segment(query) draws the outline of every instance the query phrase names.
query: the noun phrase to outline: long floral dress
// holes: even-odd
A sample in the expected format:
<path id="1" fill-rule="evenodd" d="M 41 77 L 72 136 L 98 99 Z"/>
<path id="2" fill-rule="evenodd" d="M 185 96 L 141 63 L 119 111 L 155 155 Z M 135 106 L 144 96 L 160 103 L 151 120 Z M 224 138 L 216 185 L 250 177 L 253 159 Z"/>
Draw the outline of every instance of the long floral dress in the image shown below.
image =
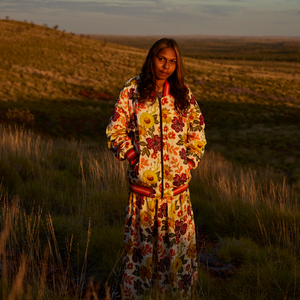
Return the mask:
<path id="1" fill-rule="evenodd" d="M 174 197 L 167 196 L 162 199 L 155 199 L 147 197 L 134 193 L 130 193 L 127 211 L 124 240 L 125 240 L 124 255 L 124 292 L 126 299 L 137 299 L 139 295 L 143 295 L 152 287 L 156 288 L 161 295 L 172 293 L 180 292 L 184 295 L 188 295 L 193 282 L 197 280 L 196 244 L 195 237 L 195 228 L 189 193 L 189 189 Z"/>
<path id="2" fill-rule="evenodd" d="M 168 82 L 165 83 L 163 98 L 152 97 L 145 103 L 139 103 L 137 86 L 139 78 L 134 78 L 126 83 L 117 100 L 114 111 L 107 129 L 108 146 L 120 160 L 128 159 L 129 163 L 128 177 L 130 190 L 128 204 L 126 210 L 126 218 L 124 238 L 124 291 L 125 299 L 141 299 L 152 291 L 158 292 L 161 296 L 178 293 L 185 297 L 190 294 L 193 283 L 197 278 L 197 273 L 195 227 L 188 186 L 191 177 L 190 170 L 197 167 L 203 155 L 206 142 L 204 132 L 204 122 L 202 114 L 194 97 L 189 89 L 189 97 L 190 107 L 188 113 L 184 115 L 175 110 L 174 99 L 169 93 L 170 87 Z"/>

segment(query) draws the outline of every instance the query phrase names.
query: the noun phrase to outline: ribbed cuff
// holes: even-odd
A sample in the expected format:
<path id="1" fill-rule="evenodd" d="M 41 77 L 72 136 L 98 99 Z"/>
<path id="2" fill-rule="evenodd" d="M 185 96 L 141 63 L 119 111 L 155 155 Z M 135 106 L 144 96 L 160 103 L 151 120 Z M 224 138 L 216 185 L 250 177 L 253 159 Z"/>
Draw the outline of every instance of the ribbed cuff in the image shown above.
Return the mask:
<path id="1" fill-rule="evenodd" d="M 126 152 L 125 157 L 129 162 L 132 166 L 135 163 L 138 156 L 137 152 L 133 149 L 130 149 L 130 150 Z"/>
<path id="2" fill-rule="evenodd" d="M 187 162 L 190 167 L 191 170 L 195 165 L 194 161 L 190 159 L 187 159 Z"/>

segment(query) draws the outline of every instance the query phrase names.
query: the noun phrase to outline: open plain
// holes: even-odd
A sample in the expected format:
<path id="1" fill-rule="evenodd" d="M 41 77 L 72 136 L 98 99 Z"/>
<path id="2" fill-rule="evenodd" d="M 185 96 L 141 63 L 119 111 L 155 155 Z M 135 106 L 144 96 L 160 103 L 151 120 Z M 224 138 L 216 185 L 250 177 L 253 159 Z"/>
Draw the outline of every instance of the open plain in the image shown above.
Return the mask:
<path id="1" fill-rule="evenodd" d="M 117 161 L 105 148 L 105 128 L 112 112 L 115 99 L 126 80 L 139 74 L 148 49 L 156 37 L 118 37 L 79 36 L 47 27 L 24 22 L 0 20 L 0 163 L 1 228 L 0 251 L 2 262 L 0 289 L 4 299 L 16 292 L 28 299 L 75 299 L 105 297 L 105 281 L 111 288 L 111 297 L 116 299 L 122 294 L 119 288 L 125 208 L 127 198 L 126 163 Z M 300 299 L 300 293 L 300 225 L 300 214 L 298 205 L 300 189 L 300 38 L 249 38 L 177 37 L 184 56 L 186 82 L 191 88 L 202 110 L 206 122 L 207 150 L 201 167 L 194 172 L 190 188 L 196 223 L 200 237 L 203 232 L 216 242 L 210 246 L 199 240 L 199 255 L 204 252 L 216 258 L 216 264 L 236 264 L 225 277 L 219 272 L 212 273 L 212 266 L 201 262 L 199 269 L 200 274 L 195 299 Z"/>

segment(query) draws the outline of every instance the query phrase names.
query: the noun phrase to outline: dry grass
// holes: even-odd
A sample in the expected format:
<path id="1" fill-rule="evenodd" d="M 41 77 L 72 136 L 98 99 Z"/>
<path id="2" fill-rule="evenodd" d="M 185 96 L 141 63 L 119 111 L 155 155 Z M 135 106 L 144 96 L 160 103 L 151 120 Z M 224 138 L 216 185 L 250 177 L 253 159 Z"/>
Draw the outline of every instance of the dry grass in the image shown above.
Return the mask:
<path id="1" fill-rule="evenodd" d="M 92 90 L 113 93 L 127 80 L 130 73 L 135 76 L 137 72 L 136 68 L 140 65 L 145 55 L 144 51 L 124 46 L 118 46 L 108 43 L 104 47 L 101 42 L 65 33 L 61 31 L 22 22 L 0 20 L 0 37 L 1 43 L 0 50 L 2 63 L 1 67 L 0 100 L 35 99 L 82 99 L 78 94 L 79 90 Z"/>
<path id="2" fill-rule="evenodd" d="M 115 96 L 126 80 L 138 74 L 146 55 L 146 50 L 119 45 L 64 33 L 60 31 L 22 22 L 0 20 L 1 58 L 4 62 L 1 67 L 0 96 L 2 100 L 31 99 L 82 99 L 78 93 L 80 89 L 86 90 L 107 91 Z M 282 95 L 284 90 L 288 91 L 288 96 L 299 99 L 299 81 L 300 77 L 299 70 L 299 63 L 275 62 L 247 62 L 243 61 L 242 66 L 240 61 L 214 61 L 193 59 L 185 57 L 188 84 L 192 86 L 194 92 L 199 100 L 204 98 L 205 94 L 215 89 L 217 93 L 222 86 L 249 86 L 249 82 L 256 91 L 266 92 L 268 94 Z M 204 86 L 197 84 L 199 80 L 205 82 Z M 245 96 L 242 102 L 250 100 Z"/>
<path id="3" fill-rule="evenodd" d="M 126 171 L 126 163 L 119 162 L 107 150 L 99 149 L 89 150 L 85 145 L 74 142 L 45 140 L 29 131 L 1 128 L 2 143 L 0 153 L 1 158 L 16 160 L 21 157 L 26 161 L 34 160 L 37 168 L 35 176 L 41 181 L 37 184 L 50 187 L 56 169 L 51 160 L 58 158 L 58 149 L 64 149 L 65 153 L 75 153 L 68 156 L 76 167 L 77 189 L 75 193 L 77 200 L 71 194 L 72 204 L 65 201 L 71 190 L 62 190 L 56 204 L 46 203 L 47 194 L 52 188 L 47 188 L 41 195 L 28 194 L 26 202 L 21 193 L 18 205 L 8 203 L 7 196 L 10 190 L 3 180 L 2 195 L 2 208 L 3 230 L 0 238 L 6 275 L 1 277 L 2 292 L 6 295 L 28 294 L 31 288 L 32 297 L 51 299 L 58 299 L 66 297 L 81 298 L 84 294 L 86 299 L 104 296 L 105 282 L 109 282 L 112 294 L 116 295 L 118 280 L 114 284 L 114 275 L 118 276 L 121 261 L 119 257 L 122 250 L 123 222 L 127 194 Z M 227 242 L 222 255 L 228 259 L 237 255 L 240 243 L 253 246 L 253 255 L 245 256 L 244 272 L 256 266 L 250 263 L 254 256 L 257 261 L 265 261 L 270 258 L 266 253 L 273 253 L 267 264 L 276 268 L 284 263 L 284 257 L 292 262 L 300 256 L 299 231 L 300 214 L 298 208 L 299 192 L 281 180 L 281 176 L 269 170 L 261 169 L 241 169 L 220 156 L 208 151 L 199 167 L 193 174 L 193 179 L 190 186 L 196 223 L 199 229 L 220 237 L 233 237 L 242 242 Z M 232 288 L 212 293 L 210 288 L 213 283 L 201 270 L 205 284 L 196 288 L 204 291 L 201 299 L 214 299 L 214 293 L 232 294 Z M 274 300 L 280 291 L 292 285 L 298 296 L 299 286 L 291 281 L 294 276 L 294 270 L 285 269 L 285 278 L 274 291 Z M 261 276 L 275 276 L 274 280 L 279 280 L 280 271 L 270 275 L 271 270 L 264 270 L 262 266 L 258 265 L 262 270 Z M 241 273 L 232 280 L 232 287 L 239 280 L 244 280 Z M 67 205 L 73 205 L 71 219 L 77 222 L 70 221 Z M 80 257 L 75 253 L 78 243 L 82 244 Z M 90 279 L 90 284 L 87 289 L 87 279 L 93 272 L 96 277 Z M 28 211 L 28 201 L 34 204 L 34 208 Z M 18 182 L 15 190 L 26 182 Z M 66 209 L 57 211 L 57 204 Z M 246 236 L 252 243 L 243 240 Z M 47 167 L 47 174 L 43 170 L 43 166 Z M 259 285 L 253 287 L 259 291 Z M 52 216 L 46 211 L 52 211 Z M 99 281 L 99 274 L 103 279 Z"/>
<path id="4" fill-rule="evenodd" d="M 91 138 L 105 141 L 104 130 L 113 109 L 113 99 L 117 96 L 125 81 L 139 73 L 146 54 L 146 50 L 111 43 L 68 34 L 61 31 L 22 22 L 0 20 L 0 58 L 4 63 L 0 65 L 0 112 L 2 122 L 23 124 L 47 135 L 80 139 Z M 186 80 L 200 104 L 207 124 L 208 149 L 218 152 L 232 161 L 241 165 L 272 166 L 286 176 L 289 183 L 295 183 L 300 179 L 299 148 L 300 135 L 297 124 L 300 117 L 300 74 L 299 62 L 202 59 L 184 57 Z M 237 43 L 241 42 L 239 38 L 231 42 L 218 38 L 216 43 L 211 45 L 210 52 L 228 47 L 234 49 Z M 263 41 L 258 47 L 291 47 L 279 44 L 278 40 L 274 40 L 274 45 L 269 41 Z M 247 39 L 243 41 L 245 49 L 251 47 L 251 40 Z M 185 46 L 194 45 L 192 40 L 184 39 Z M 198 45 L 194 51 L 204 50 Z"/>
<path id="5" fill-rule="evenodd" d="M 1 253 L 3 268 L 0 284 L 2 292 L 3 299 L 20 299 L 25 292 L 27 300 L 37 297 L 36 299 L 61 299 L 78 298 L 82 295 L 86 271 L 87 256 L 85 256 L 82 271 L 77 280 L 71 279 L 74 275 L 70 265 L 70 257 L 72 249 L 72 236 L 70 241 L 66 240 L 66 248 L 63 252 L 58 246 L 58 242 L 55 234 L 51 215 L 49 214 L 42 220 L 41 216 L 42 212 L 38 215 L 28 215 L 24 212 L 19 203 L 14 200 L 12 204 L 2 207 L 2 217 L 6 220 L 3 225 L 1 236 Z M 47 234 L 46 242 L 41 236 L 42 228 Z M 89 240 L 91 232 L 89 229 L 86 247 L 87 254 Z M 66 256 L 62 259 L 61 252 Z M 19 237 L 22 233 L 22 238 Z"/>
<path id="6" fill-rule="evenodd" d="M 184 56 L 192 57 L 200 59 L 219 59 L 224 61 L 229 60 L 274 61 L 299 61 L 300 43 L 299 37 L 258 37 L 210 36 L 192 35 L 180 36 L 173 36 L 176 40 L 180 47 L 181 51 Z M 148 49 L 159 39 L 166 36 L 130 36 L 102 35 L 91 35 L 90 37 L 95 39 L 138 48 Z"/>

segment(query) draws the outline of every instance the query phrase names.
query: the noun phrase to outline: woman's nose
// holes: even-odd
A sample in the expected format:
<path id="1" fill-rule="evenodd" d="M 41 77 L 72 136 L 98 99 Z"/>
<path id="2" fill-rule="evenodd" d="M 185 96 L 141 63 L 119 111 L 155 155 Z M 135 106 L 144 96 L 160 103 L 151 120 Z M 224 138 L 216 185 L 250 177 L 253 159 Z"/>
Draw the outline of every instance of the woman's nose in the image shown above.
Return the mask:
<path id="1" fill-rule="evenodd" d="M 164 62 L 166 63 L 162 66 L 167 69 L 170 67 L 170 63 L 168 62 Z"/>

